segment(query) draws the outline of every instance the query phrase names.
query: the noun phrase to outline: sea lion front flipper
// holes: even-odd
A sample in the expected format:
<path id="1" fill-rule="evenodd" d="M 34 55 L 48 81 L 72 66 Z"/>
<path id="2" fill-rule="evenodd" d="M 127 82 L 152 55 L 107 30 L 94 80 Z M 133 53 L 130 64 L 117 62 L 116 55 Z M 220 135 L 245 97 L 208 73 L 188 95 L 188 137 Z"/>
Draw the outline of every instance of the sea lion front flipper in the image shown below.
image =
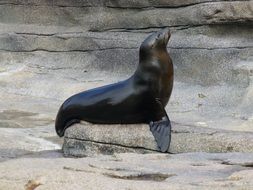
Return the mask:
<path id="1" fill-rule="evenodd" d="M 154 137 L 161 152 L 165 152 L 169 149 L 171 138 L 171 126 L 170 121 L 168 117 L 163 117 L 162 120 L 153 122 L 152 121 L 149 123 L 150 129 Z"/>
<path id="2" fill-rule="evenodd" d="M 168 151 L 170 145 L 171 139 L 171 123 L 165 109 L 164 108 L 159 98 L 154 98 L 154 101 L 152 101 L 153 113 L 154 113 L 153 117 L 154 117 L 152 121 L 149 123 L 150 129 L 154 137 L 161 152 L 165 152 Z"/>

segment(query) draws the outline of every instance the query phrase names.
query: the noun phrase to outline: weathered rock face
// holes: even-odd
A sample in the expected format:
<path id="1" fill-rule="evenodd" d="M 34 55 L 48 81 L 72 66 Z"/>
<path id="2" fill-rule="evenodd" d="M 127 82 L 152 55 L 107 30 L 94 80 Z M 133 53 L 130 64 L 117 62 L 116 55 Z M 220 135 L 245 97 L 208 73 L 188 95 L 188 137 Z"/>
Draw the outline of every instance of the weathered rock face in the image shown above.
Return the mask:
<path id="1" fill-rule="evenodd" d="M 2 16 L 0 18 L 0 46 L 2 61 L 9 63 L 8 55 L 15 56 L 12 64 L 16 66 L 19 59 L 24 58 L 22 65 L 27 61 L 26 67 L 34 67 L 38 65 L 54 70 L 56 64 L 58 69 L 71 71 L 77 67 L 66 68 L 67 64 L 82 66 L 83 70 L 94 68 L 98 71 L 104 71 L 129 74 L 133 72 L 138 61 L 138 46 L 145 37 L 147 32 L 153 31 L 160 27 L 169 26 L 174 30 L 169 47 L 176 69 L 176 77 L 178 81 L 204 85 L 215 85 L 225 82 L 241 83 L 238 76 L 233 72 L 235 67 L 243 61 L 252 62 L 249 58 L 252 53 L 252 24 L 253 18 L 252 9 L 252 1 L 219 1 L 207 2 L 203 0 L 193 0 L 189 1 L 105 1 L 101 2 L 85 1 L 55 1 L 51 2 L 45 1 L 2 1 L 0 7 Z M 46 57 L 54 57 L 54 60 L 46 59 L 47 63 L 37 59 L 41 56 Z M 65 59 L 78 56 L 80 60 L 74 60 L 70 63 L 66 63 Z M 58 98 L 63 99 L 67 96 L 58 92 Z M 6 51 L 11 52 L 6 56 Z M 46 96 L 48 92 L 41 95 Z M 83 76 L 80 71 L 79 76 Z M 34 59 L 30 59 L 31 55 Z"/>
<path id="2" fill-rule="evenodd" d="M 174 121 L 178 123 L 196 125 L 201 122 L 210 127 L 252 131 L 252 102 L 250 98 L 252 91 L 252 53 L 253 42 L 252 33 L 253 9 L 252 1 L 211 1 L 203 0 L 169 1 L 162 0 L 156 1 L 129 1 L 118 0 L 114 1 L 69 1 L 65 0 L 49 1 L 33 0 L 27 1 L 9 0 L 0 2 L 0 58 L 1 62 L 0 79 L 1 96 L 5 97 L 11 94 L 42 99 L 46 102 L 54 99 L 57 105 L 50 108 L 53 112 L 49 114 L 43 112 L 53 120 L 58 107 L 63 100 L 75 93 L 91 88 L 125 79 L 133 73 L 138 63 L 138 47 L 148 34 L 162 27 L 169 26 L 173 32 L 168 48 L 174 63 L 176 82 L 170 103 L 167 108 Z M 2 110 L 9 109 L 9 102 L 1 104 Z M 10 109 L 28 111 L 18 106 L 13 105 Z"/>
<path id="3" fill-rule="evenodd" d="M 57 138 L 54 129 L 54 120 L 58 109 L 64 99 L 77 92 L 125 79 L 133 73 L 138 62 L 138 47 L 148 34 L 165 26 L 170 27 L 172 34 L 168 48 L 174 63 L 175 73 L 175 84 L 171 99 L 166 109 L 173 123 L 173 130 L 171 151 L 178 152 L 196 151 L 219 152 L 241 151 L 252 152 L 252 138 L 249 131 L 253 132 L 253 85 L 252 81 L 253 73 L 253 4 L 251 0 L 140 0 L 25 0 L 0 0 L 0 162 L 0 189 L 66 189 L 248 189 L 252 189 L 252 154 L 242 153 L 210 154 L 197 153 L 170 155 L 153 153 L 156 149 L 156 145 L 151 134 L 146 126 L 133 127 L 133 131 L 129 132 L 127 128 L 110 136 L 108 126 L 104 126 L 107 133 L 99 133 L 100 127 L 78 125 L 67 130 L 64 147 L 65 155 L 84 156 L 95 152 L 110 153 L 129 151 L 143 153 L 150 152 L 154 154 L 129 154 L 76 159 L 64 158 L 61 152 L 56 152 L 62 147 L 62 139 Z M 104 140 L 106 144 L 95 142 Z M 134 130 L 136 135 L 131 134 Z"/>
<path id="4" fill-rule="evenodd" d="M 139 6 L 136 6 L 134 2 L 120 1 L 95 3 L 91 1 L 84 1 L 82 5 L 64 1 L 54 2 L 50 5 L 41 1 L 32 1 L 31 3 L 25 2 L 1 2 L 1 22 L 4 23 L 29 24 L 34 24 L 64 26 L 82 26 L 87 30 L 99 31 L 115 29 L 135 29 L 155 27 L 173 26 L 196 25 L 232 23 L 248 23 L 253 20 L 252 9 L 252 1 L 221 1 L 217 2 L 193 1 L 191 3 L 183 2 L 162 2 L 156 1 L 150 2 L 147 6 L 146 2 L 140 2 Z M 13 6 L 16 4 L 22 6 Z"/>
<path id="5" fill-rule="evenodd" d="M 77 1 L 57 0 L 52 1 L 32 0 L 27 1 L 13 0 L 0 1 L 0 95 L 4 101 L 0 101 L 0 129 L 11 128 L 24 128 L 25 134 L 30 134 L 38 138 L 54 138 L 55 134 L 52 130 L 56 113 L 58 108 L 64 99 L 77 92 L 125 79 L 133 73 L 138 63 L 138 47 L 148 34 L 166 26 L 170 27 L 172 35 L 168 48 L 174 63 L 175 73 L 175 85 L 171 99 L 166 109 L 172 120 L 182 126 L 206 127 L 238 131 L 253 131 L 252 101 L 253 91 L 252 81 L 253 41 L 253 20 L 252 1 L 209 1 L 205 0 L 169 1 L 162 0 L 156 1 L 121 0 L 113 1 L 109 0 L 103 1 L 95 0 Z M 26 129 L 38 126 L 43 130 L 33 133 Z M 40 131 L 50 131 L 50 134 L 46 135 Z M 15 137 L 15 133 L 7 133 L 11 136 Z M 179 148 L 179 152 L 187 150 Z M 50 144 L 49 149 L 53 148 Z"/>
<path id="6" fill-rule="evenodd" d="M 155 152 L 159 151 L 156 143 L 148 125 L 94 125 L 87 123 L 82 123 L 80 124 L 76 124 L 66 130 L 64 140 L 63 151 L 66 156 L 74 156 L 78 157 L 95 155 L 100 153 L 105 154 L 110 154 L 126 152 L 144 153 Z M 217 130 L 198 127 L 182 126 L 175 124 L 174 123 L 172 131 L 173 131 L 172 136 L 171 145 L 168 152 L 172 153 L 195 152 L 249 152 L 253 153 L 253 133 L 237 132 L 230 132 L 222 130 Z"/>
<path id="7" fill-rule="evenodd" d="M 33 189 L 30 187 L 37 187 L 37 189 L 48 190 L 61 189 L 66 190 L 74 188 L 78 190 L 87 189 L 101 190 L 112 189 L 131 189 L 135 190 L 148 189 L 146 190 L 161 189 L 175 190 L 186 189 L 192 190 L 201 189 L 205 189 L 209 190 L 216 189 L 234 190 L 243 189 L 252 189 L 253 184 L 252 179 L 253 175 L 252 168 L 252 163 L 253 155 L 244 153 L 233 153 L 221 154 L 199 153 L 177 154 L 172 155 L 164 154 L 136 154 L 132 153 L 118 154 L 111 156 L 100 155 L 96 157 L 77 158 L 63 158 L 61 153 L 45 151 L 38 154 L 25 156 L 19 159 L 3 162 L 0 166 L 0 189 Z"/>

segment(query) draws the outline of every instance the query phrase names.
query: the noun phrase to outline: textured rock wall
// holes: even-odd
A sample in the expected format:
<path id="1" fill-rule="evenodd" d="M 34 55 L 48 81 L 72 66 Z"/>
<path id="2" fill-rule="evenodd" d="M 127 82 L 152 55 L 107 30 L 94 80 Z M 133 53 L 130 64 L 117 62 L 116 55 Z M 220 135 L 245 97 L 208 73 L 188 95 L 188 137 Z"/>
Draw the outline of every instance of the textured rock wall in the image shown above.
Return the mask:
<path id="1" fill-rule="evenodd" d="M 252 154 L 234 153 L 218 154 L 192 153 L 171 155 L 163 154 L 120 154 L 79 159 L 63 158 L 62 152 L 58 152 L 62 145 L 62 140 L 57 137 L 54 128 L 54 119 L 60 105 L 65 98 L 80 91 L 124 79 L 133 73 L 138 62 L 138 47 L 148 34 L 161 28 L 167 26 L 172 30 L 172 35 L 168 48 L 174 63 L 176 79 L 171 99 L 166 109 L 173 123 L 172 146 L 174 152 L 200 151 L 219 152 L 239 151 L 244 152 L 252 152 L 253 101 L 253 1 L 215 0 L 0 0 L 0 152 L 0 189 L 35 189 L 114 189 L 252 189 Z M 113 128 L 116 132 L 111 136 L 110 126 L 101 132 L 99 126 L 78 126 L 69 129 L 64 146 L 65 155 L 83 155 L 90 150 L 113 153 L 113 149 L 133 150 L 131 146 L 149 145 L 140 147 L 140 152 L 156 151 L 155 143 L 146 125 L 139 125 L 145 130 L 134 135 L 126 132 L 130 129 L 121 130 L 117 136 L 117 128 Z M 236 132 L 214 129 L 206 129 L 207 127 L 232 130 Z M 87 143 L 76 138 L 86 137 Z M 106 140 L 104 145 L 94 141 Z"/>
<path id="2" fill-rule="evenodd" d="M 8 0 L 0 2 L 0 55 L 3 68 L 1 72 L 13 70 L 13 68 L 21 68 L 25 71 L 32 69 L 35 73 L 41 70 L 46 74 L 52 73 L 55 80 L 59 74 L 58 68 L 63 72 L 77 73 L 73 78 L 81 78 L 83 70 L 99 70 L 131 75 L 138 61 L 138 47 L 142 40 L 146 37 L 147 33 L 166 26 L 170 27 L 173 33 L 169 46 L 169 50 L 174 61 L 176 72 L 176 80 L 184 82 L 192 82 L 203 85 L 210 85 L 229 82 L 248 85 L 248 81 L 240 79 L 249 77 L 246 71 L 243 77 L 235 71 L 240 64 L 252 62 L 253 32 L 253 1 L 217 1 L 199 0 L 177 1 L 152 1 L 148 0 L 142 1 L 132 0 L 124 1 L 119 0 L 93 1 L 89 0 L 83 1 L 78 0 L 74 1 L 61 0 L 49 1 L 36 0 L 22 1 Z M 32 95 L 47 96 L 47 93 L 42 94 L 31 91 Z M 66 97 L 58 95 L 56 98 L 64 99 Z M 23 88 L 32 89 L 28 84 Z"/>
<path id="3" fill-rule="evenodd" d="M 125 79 L 133 73 L 138 63 L 138 47 L 150 32 L 155 31 L 166 26 L 171 29 L 172 35 L 168 48 L 174 63 L 176 83 L 169 106 L 173 117 L 178 122 L 187 118 L 194 124 L 208 115 L 214 117 L 206 120 L 221 120 L 216 116 L 217 111 L 225 117 L 231 116 L 238 120 L 232 125 L 236 125 L 246 118 L 253 122 L 251 97 L 253 93 L 252 87 L 253 59 L 253 1 L 185 0 L 187 1 L 147 0 L 142 1 L 136 0 L 82 0 L 69 1 L 65 0 L 25 0 L 2 0 L 0 4 L 0 89 L 2 97 L 8 97 L 12 94 L 30 97 L 44 98 L 60 102 L 74 93 L 105 84 Z M 53 113 L 57 112 L 57 106 L 53 108 Z M 195 115 L 184 115 L 193 111 Z M 3 103 L 2 107 L 10 107 Z M 53 120 L 55 115 L 51 115 Z"/>

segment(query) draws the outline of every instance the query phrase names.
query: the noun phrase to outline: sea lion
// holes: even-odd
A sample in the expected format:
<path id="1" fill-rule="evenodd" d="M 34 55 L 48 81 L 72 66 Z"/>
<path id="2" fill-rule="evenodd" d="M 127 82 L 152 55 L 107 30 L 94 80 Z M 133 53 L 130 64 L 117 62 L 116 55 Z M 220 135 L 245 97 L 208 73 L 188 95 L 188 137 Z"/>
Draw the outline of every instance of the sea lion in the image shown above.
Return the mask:
<path id="1" fill-rule="evenodd" d="M 67 127 L 82 120 L 93 123 L 100 124 L 125 124 L 148 123 L 151 131 L 154 136 L 160 150 L 164 152 L 168 150 L 170 144 L 171 134 L 171 127 L 169 119 L 164 108 L 168 102 L 173 88 L 173 64 L 166 47 L 170 37 L 170 32 L 168 28 L 165 28 L 148 36 L 141 45 L 139 51 L 139 64 L 136 71 L 131 77 L 124 81 L 85 91 L 72 96 L 65 101 L 60 108 L 56 117 L 55 128 L 58 135 L 62 137 Z"/>

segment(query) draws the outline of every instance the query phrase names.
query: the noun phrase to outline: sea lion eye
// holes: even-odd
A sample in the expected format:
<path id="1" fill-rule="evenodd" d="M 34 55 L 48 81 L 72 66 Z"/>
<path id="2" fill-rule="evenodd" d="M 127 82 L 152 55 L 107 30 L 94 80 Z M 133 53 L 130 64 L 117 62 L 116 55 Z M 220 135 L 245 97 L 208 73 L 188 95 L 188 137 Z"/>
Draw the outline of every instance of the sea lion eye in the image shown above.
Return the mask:
<path id="1" fill-rule="evenodd" d="M 155 37 L 156 41 L 158 41 L 161 35 L 162 34 L 158 34 L 156 38 Z"/>

